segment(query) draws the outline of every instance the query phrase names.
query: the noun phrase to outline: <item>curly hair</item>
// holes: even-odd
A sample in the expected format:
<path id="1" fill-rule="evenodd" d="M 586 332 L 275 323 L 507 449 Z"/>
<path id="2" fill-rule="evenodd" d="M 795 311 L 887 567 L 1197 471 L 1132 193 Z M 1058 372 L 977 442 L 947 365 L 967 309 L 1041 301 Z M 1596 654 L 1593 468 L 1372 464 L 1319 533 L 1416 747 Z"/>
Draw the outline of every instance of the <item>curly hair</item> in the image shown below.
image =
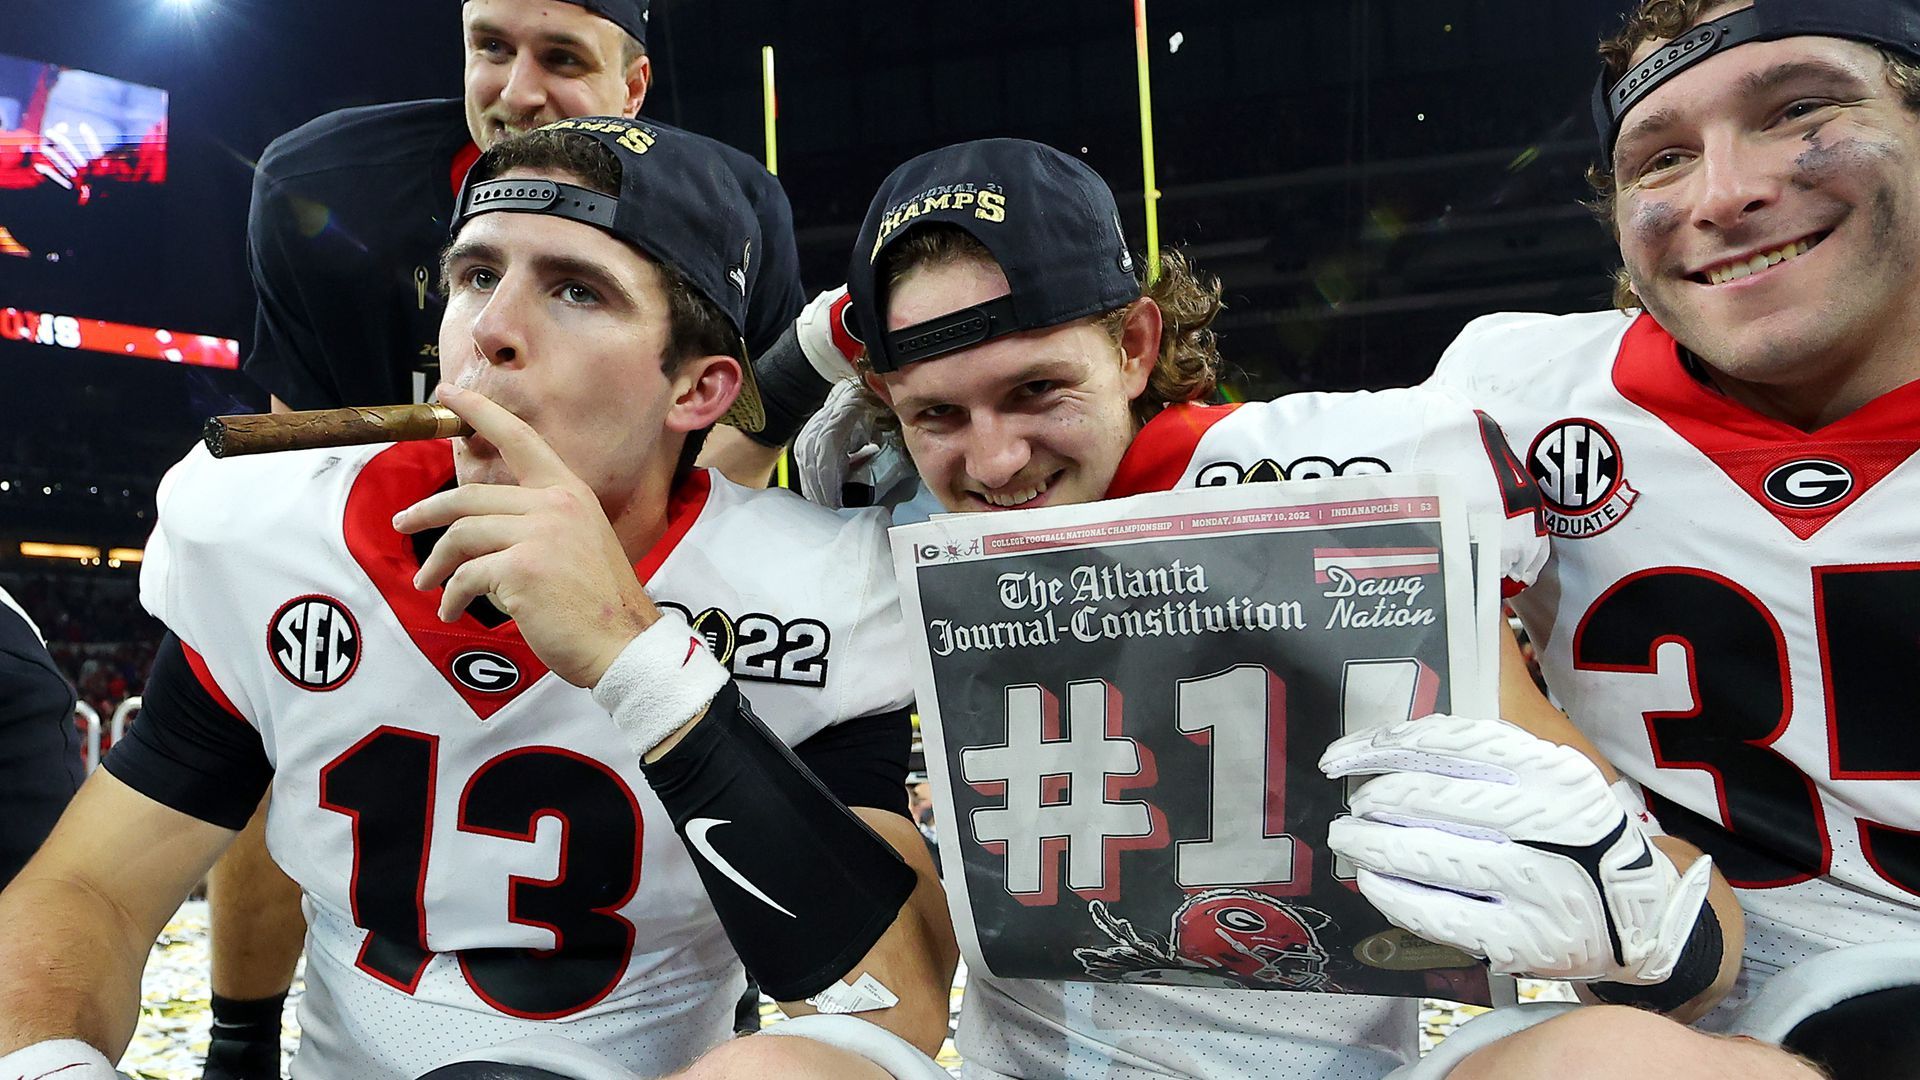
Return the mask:
<path id="1" fill-rule="evenodd" d="M 1603 80 L 1610 84 L 1624 75 L 1632 67 L 1634 55 L 1648 42 L 1668 41 L 1705 21 L 1715 9 L 1730 5 L 1734 0 L 1643 0 L 1624 18 L 1621 30 L 1601 42 L 1598 48 L 1604 71 Z M 1882 47 L 1878 49 L 1887 65 L 1886 78 L 1910 111 L 1920 115 L 1920 61 Z M 1589 167 L 1587 178 L 1596 195 L 1589 206 L 1618 241 L 1619 235 L 1614 213 L 1618 192 L 1617 181 L 1607 161 Z M 1623 310 L 1642 306 L 1624 266 L 1614 271 L 1613 302 Z"/>
<path id="2" fill-rule="evenodd" d="M 1203 400 L 1215 392 L 1224 368 L 1213 323 L 1225 306 L 1219 279 L 1196 268 L 1183 252 L 1168 247 L 1161 252 L 1159 276 L 1144 286 L 1143 294 L 1154 301 L 1162 313 L 1160 348 L 1145 391 L 1130 404 L 1135 421 L 1143 424 L 1169 405 Z M 989 250 L 971 234 L 955 225 L 933 224 L 918 227 L 889 248 L 883 272 L 890 290 L 915 269 L 968 261 L 995 262 Z M 1118 345 L 1122 338 L 1129 305 L 1090 318 Z"/>

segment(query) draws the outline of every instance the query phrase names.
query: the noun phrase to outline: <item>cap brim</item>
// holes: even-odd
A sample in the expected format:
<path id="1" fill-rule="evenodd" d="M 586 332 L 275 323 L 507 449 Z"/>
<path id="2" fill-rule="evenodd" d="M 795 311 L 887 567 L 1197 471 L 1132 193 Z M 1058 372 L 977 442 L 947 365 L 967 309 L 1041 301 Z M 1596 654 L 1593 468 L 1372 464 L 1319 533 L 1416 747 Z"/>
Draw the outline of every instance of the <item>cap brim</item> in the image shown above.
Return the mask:
<path id="1" fill-rule="evenodd" d="M 733 403 L 720 418 L 718 422 L 749 433 L 759 433 L 766 427 L 766 412 L 750 358 L 741 364 L 742 380 L 739 392 Z"/>

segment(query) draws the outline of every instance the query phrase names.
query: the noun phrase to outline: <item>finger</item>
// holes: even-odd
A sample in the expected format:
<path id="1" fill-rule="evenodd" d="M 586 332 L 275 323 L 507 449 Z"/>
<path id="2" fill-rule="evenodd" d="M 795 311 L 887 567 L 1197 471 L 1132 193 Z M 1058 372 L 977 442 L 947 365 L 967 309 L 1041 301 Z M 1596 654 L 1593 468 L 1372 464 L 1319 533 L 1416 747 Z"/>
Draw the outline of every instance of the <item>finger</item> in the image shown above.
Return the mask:
<path id="1" fill-rule="evenodd" d="M 527 538 L 531 524 L 526 517 L 518 515 L 490 515 L 463 518 L 455 522 L 436 543 L 412 581 L 416 589 L 425 590 L 437 587 L 446 580 L 465 562 L 493 552 L 503 550 Z"/>
<path id="2" fill-rule="evenodd" d="M 515 515 L 531 513 L 542 505 L 539 491 L 510 485 L 466 484 L 430 495 L 395 515 L 392 523 L 397 531 L 409 534 L 452 524 L 462 518 L 487 515 Z"/>
<path id="3" fill-rule="evenodd" d="M 1540 755 L 1562 749 L 1502 720 L 1434 714 L 1418 720 L 1405 721 L 1343 737 L 1329 745 L 1320 762 L 1321 770 L 1332 778 L 1396 771 L 1414 771 L 1514 783 L 1517 769 Z"/>
<path id="4" fill-rule="evenodd" d="M 465 562 L 449 577 L 438 608 L 438 615 L 442 622 L 449 623 L 457 621 L 461 613 L 477 598 L 497 593 L 503 575 L 508 568 L 509 552 L 496 551 Z"/>
<path id="5" fill-rule="evenodd" d="M 481 436 L 496 447 L 508 469 L 523 486 L 546 486 L 573 481 L 573 475 L 558 455 L 532 427 L 504 407 L 476 391 L 442 383 L 436 391 L 437 400 L 461 417 Z"/>
<path id="6" fill-rule="evenodd" d="M 1509 891 L 1517 864 L 1509 845 L 1425 828 L 1412 828 L 1342 816 L 1329 824 L 1328 848 L 1362 870 L 1417 884 L 1426 889 L 1456 893 L 1487 901 L 1497 900 Z"/>

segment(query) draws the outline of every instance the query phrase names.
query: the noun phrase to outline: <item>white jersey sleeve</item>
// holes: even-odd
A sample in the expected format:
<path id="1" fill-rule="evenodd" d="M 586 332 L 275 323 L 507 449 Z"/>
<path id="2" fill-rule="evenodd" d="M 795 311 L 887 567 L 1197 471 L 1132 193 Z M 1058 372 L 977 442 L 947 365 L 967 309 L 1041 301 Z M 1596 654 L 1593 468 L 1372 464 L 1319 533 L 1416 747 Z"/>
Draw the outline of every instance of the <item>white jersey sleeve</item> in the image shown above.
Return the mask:
<path id="1" fill-rule="evenodd" d="M 1121 467 L 1111 495 L 1248 481 L 1417 472 L 1444 473 L 1456 479 L 1470 513 L 1489 513 L 1501 519 L 1500 569 L 1513 591 L 1531 583 L 1548 557 L 1537 490 L 1493 421 L 1450 391 L 1420 388 L 1356 393 L 1291 395 L 1273 401 L 1221 407 L 1175 406 L 1144 427 Z"/>

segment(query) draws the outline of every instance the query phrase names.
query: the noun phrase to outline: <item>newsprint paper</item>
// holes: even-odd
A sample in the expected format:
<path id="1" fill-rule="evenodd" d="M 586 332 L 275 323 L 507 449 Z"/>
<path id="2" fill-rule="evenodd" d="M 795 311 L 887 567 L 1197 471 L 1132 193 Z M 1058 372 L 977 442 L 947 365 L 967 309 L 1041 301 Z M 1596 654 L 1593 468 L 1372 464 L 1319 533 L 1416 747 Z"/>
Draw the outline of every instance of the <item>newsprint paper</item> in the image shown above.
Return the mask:
<path id="1" fill-rule="evenodd" d="M 1476 530 L 1440 476 L 1390 475 L 1190 489 L 1085 505 L 940 517 L 890 534 L 906 612 L 945 879 L 966 963 L 1002 978 L 1130 982 L 1490 1000 L 1488 973 L 1475 959 L 1392 928 L 1355 890 L 1350 872 L 1324 848 L 1329 823 L 1345 806 L 1346 782 L 1325 779 L 1315 765 L 1325 745 L 1343 733 L 1438 711 L 1495 715 L 1493 558 L 1474 558 L 1472 535 L 1498 536 L 1487 522 Z"/>

